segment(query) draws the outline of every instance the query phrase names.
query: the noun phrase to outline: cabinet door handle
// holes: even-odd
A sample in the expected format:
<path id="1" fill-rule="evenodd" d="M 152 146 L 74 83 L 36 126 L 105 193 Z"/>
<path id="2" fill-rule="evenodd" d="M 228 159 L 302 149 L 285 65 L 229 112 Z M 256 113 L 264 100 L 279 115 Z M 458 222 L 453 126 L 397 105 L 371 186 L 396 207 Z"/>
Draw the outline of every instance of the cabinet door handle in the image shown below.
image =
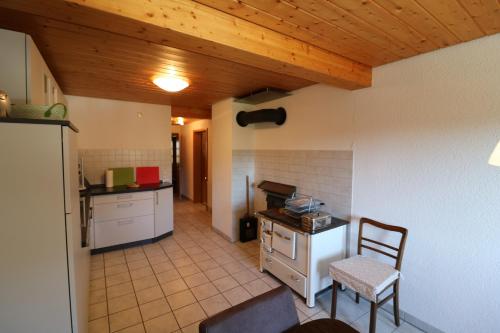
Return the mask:
<path id="1" fill-rule="evenodd" d="M 130 202 L 129 203 L 117 204 L 117 208 L 127 208 L 132 206 L 134 204 Z"/>
<path id="2" fill-rule="evenodd" d="M 156 205 L 160 204 L 159 203 L 159 197 L 158 192 L 155 192 Z"/>
<path id="3" fill-rule="evenodd" d="M 132 219 L 126 219 L 128 220 L 124 220 L 118 221 L 118 224 L 119 226 L 126 225 L 134 223 L 134 220 Z"/>
<path id="4" fill-rule="evenodd" d="M 292 275 L 294 274 L 290 275 L 291 280 L 296 281 L 294 282 L 298 282 L 300 279 L 294 275 Z"/>
<path id="5" fill-rule="evenodd" d="M 274 234 L 280 238 L 290 241 L 291 239 L 290 237 L 286 236 L 284 236 L 278 232 L 274 231 Z"/>
<path id="6" fill-rule="evenodd" d="M 272 260 L 268 258 L 265 258 L 265 261 L 270 264 L 272 264 Z"/>
<path id="7" fill-rule="evenodd" d="M 129 195 L 119 195 L 118 194 L 117 199 L 121 200 L 122 199 L 128 199 L 132 198 L 132 195 L 128 194 Z"/>

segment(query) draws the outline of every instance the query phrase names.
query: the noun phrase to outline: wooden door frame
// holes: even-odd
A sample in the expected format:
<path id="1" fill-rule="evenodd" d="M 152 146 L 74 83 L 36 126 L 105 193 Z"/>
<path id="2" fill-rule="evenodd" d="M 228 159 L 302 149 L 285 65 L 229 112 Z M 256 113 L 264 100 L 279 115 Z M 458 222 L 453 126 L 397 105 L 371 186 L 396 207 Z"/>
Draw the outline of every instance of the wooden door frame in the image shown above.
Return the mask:
<path id="1" fill-rule="evenodd" d="M 199 177 L 201 181 L 199 191 L 197 191 L 197 169 L 198 165 L 196 165 L 202 161 L 198 161 L 196 154 L 197 150 L 195 149 L 196 135 L 204 132 L 206 133 L 207 147 L 206 167 L 207 169 L 207 179 L 206 183 L 207 187 L 206 201 L 205 205 L 206 205 L 208 209 L 208 176 L 209 178 L 208 171 L 208 156 L 209 152 L 208 139 L 209 141 L 208 134 L 209 136 L 208 127 L 203 129 L 193 130 L 193 202 L 197 202 L 202 203 L 203 197 L 201 192 L 203 188 L 203 180 Z"/>

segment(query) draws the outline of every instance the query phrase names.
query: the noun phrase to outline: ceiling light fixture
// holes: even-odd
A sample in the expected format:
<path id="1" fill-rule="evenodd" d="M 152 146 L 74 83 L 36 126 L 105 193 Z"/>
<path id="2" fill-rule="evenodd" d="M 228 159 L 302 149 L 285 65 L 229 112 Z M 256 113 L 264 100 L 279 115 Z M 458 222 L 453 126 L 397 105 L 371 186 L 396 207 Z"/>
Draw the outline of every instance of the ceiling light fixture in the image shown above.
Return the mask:
<path id="1" fill-rule="evenodd" d="M 182 126 L 186 123 L 185 122 L 183 117 L 177 117 L 175 120 L 175 124 L 178 125 Z"/>
<path id="2" fill-rule="evenodd" d="M 167 91 L 170 92 L 178 92 L 188 87 L 189 85 L 188 81 L 182 78 L 174 76 L 161 76 L 163 77 L 158 77 L 154 79 L 153 78 L 153 83 L 162 89 Z"/>

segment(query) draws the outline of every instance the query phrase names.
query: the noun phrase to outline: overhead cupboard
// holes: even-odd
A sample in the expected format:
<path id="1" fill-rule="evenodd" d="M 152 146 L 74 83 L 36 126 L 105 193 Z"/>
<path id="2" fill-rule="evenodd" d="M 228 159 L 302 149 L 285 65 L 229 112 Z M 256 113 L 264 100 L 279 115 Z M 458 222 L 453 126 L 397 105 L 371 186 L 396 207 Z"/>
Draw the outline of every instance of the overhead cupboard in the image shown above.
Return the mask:
<path id="1" fill-rule="evenodd" d="M 7 92 L 13 104 L 25 104 L 48 105 L 60 102 L 66 104 L 65 98 L 59 86 L 33 40 L 30 36 L 24 33 L 2 29 L 0 29 L 0 43 L 1 47 L 0 58 L 0 90 Z"/>

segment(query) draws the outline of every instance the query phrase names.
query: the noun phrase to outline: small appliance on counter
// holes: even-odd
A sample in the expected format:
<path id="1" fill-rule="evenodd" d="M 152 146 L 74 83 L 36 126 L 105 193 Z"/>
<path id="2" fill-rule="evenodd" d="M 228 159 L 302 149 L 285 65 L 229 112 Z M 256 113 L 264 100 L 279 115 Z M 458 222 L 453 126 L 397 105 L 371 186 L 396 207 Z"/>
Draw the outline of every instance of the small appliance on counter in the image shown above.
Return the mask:
<path id="1" fill-rule="evenodd" d="M 331 214 L 321 211 L 316 212 L 308 213 L 301 215 L 302 226 L 304 230 L 311 232 L 327 227 L 331 224 L 332 218 Z"/>
<path id="2" fill-rule="evenodd" d="M 8 95 L 5 91 L 1 90 L 0 91 L 0 118 L 9 116 L 10 114 L 11 108 L 11 104 L 10 99 Z"/>

